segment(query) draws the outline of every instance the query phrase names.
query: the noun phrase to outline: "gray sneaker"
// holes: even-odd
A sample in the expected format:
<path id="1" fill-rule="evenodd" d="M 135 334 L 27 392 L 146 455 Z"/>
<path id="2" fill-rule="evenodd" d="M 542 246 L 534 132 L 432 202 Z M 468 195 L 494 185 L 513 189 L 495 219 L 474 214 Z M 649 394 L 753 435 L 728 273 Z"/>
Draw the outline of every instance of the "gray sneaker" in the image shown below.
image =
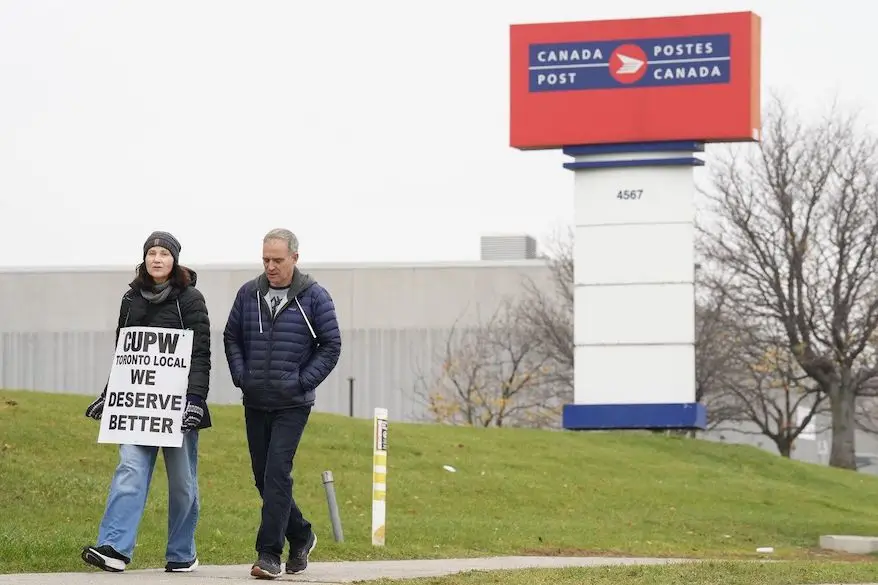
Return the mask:
<path id="1" fill-rule="evenodd" d="M 316 534 L 312 532 L 306 545 L 299 551 L 291 551 L 286 564 L 286 574 L 295 574 L 304 571 L 307 567 L 310 554 L 316 546 L 317 540 Z"/>
<path id="2" fill-rule="evenodd" d="M 260 554 L 258 559 L 251 569 L 251 576 L 263 579 L 274 579 L 282 575 L 280 562 L 269 555 L 264 554 Z"/>

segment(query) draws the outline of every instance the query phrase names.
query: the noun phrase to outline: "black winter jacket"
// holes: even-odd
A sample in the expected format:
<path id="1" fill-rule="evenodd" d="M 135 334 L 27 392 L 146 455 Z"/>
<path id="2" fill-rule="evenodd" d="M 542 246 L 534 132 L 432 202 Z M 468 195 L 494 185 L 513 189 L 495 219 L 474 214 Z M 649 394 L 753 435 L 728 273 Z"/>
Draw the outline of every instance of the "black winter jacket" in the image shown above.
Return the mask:
<path id="1" fill-rule="evenodd" d="M 181 290 L 175 287 L 165 301 L 156 304 L 148 302 L 141 294 L 139 290 L 133 282 L 122 298 L 115 338 L 117 344 L 120 328 L 139 326 L 177 328 L 193 330 L 193 344 L 187 393 L 198 395 L 206 401 L 209 393 L 209 380 L 211 367 L 210 322 L 205 300 L 203 294 L 196 288 L 197 274 L 194 270 L 188 268 L 192 284 Z M 205 403 L 205 412 L 198 429 L 210 428 L 212 425 L 209 411 Z"/>

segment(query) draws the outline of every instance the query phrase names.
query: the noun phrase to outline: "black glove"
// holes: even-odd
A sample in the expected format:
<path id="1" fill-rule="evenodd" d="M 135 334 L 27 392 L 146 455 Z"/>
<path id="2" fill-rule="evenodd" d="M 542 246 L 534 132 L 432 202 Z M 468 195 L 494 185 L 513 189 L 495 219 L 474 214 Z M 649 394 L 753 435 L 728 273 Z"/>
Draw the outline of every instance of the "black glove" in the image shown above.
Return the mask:
<path id="1" fill-rule="evenodd" d="M 183 414 L 181 430 L 185 433 L 198 427 L 201 422 L 204 415 L 204 411 L 206 407 L 205 402 L 200 396 L 193 394 L 187 394 L 187 404 Z"/>
<path id="2" fill-rule="evenodd" d="M 103 412 L 105 397 L 105 392 L 102 392 L 100 396 L 88 406 L 85 412 L 85 416 L 96 420 L 100 420 Z"/>

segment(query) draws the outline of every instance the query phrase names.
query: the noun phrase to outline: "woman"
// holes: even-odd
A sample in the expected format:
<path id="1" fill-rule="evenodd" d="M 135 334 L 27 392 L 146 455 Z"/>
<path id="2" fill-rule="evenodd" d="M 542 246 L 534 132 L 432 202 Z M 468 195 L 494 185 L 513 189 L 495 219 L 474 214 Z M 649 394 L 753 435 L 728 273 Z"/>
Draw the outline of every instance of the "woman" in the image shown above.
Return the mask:
<path id="1" fill-rule="evenodd" d="M 120 328 L 128 326 L 145 326 L 188 329 L 193 331 L 193 345 L 186 402 L 182 425 L 184 440 L 181 448 L 162 447 L 169 485 L 168 536 L 166 551 L 166 572 L 190 572 L 198 566 L 194 537 L 199 511 L 197 468 L 199 430 L 212 426 L 206 400 L 209 388 L 210 358 L 210 324 L 204 296 L 195 287 L 197 274 L 179 263 L 180 244 L 174 236 L 166 232 L 153 232 L 143 245 L 143 262 L 137 267 L 137 275 L 122 298 L 116 334 L 117 344 Z M 153 446 L 119 445 L 120 460 L 112 480 L 105 512 L 99 528 L 97 545 L 84 548 L 80 557 L 87 563 L 107 571 L 122 572 L 131 561 L 137 534 L 159 449 Z M 103 392 L 86 410 L 86 416 L 100 420 L 107 390 L 106 386 Z"/>

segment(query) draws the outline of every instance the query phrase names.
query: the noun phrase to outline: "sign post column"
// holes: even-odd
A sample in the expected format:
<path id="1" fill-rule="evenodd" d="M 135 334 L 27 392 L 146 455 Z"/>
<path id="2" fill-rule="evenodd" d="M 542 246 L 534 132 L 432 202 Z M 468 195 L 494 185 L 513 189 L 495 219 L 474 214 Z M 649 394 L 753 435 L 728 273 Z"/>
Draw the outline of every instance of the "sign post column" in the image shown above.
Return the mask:
<path id="1" fill-rule="evenodd" d="M 574 172 L 575 251 L 574 256 L 574 327 L 575 363 L 574 404 L 564 406 L 563 425 L 566 429 L 659 428 L 703 428 L 706 409 L 695 401 L 694 320 L 694 167 L 704 163 L 694 154 L 703 150 L 703 144 L 690 141 L 644 144 L 602 145 L 564 148 L 564 153 L 575 159 L 563 165 Z"/>
<path id="2" fill-rule="evenodd" d="M 559 149 L 574 159 L 563 166 L 575 173 L 574 324 L 574 404 L 564 405 L 563 426 L 568 429 L 704 429 L 706 422 L 705 407 L 696 401 L 695 368 L 694 232 L 695 204 L 694 168 L 705 163 L 698 155 L 709 142 L 757 142 L 760 136 L 760 65 L 761 19 L 751 11 L 667 17 L 512 25 L 510 29 L 510 145 L 523 151 Z"/>

